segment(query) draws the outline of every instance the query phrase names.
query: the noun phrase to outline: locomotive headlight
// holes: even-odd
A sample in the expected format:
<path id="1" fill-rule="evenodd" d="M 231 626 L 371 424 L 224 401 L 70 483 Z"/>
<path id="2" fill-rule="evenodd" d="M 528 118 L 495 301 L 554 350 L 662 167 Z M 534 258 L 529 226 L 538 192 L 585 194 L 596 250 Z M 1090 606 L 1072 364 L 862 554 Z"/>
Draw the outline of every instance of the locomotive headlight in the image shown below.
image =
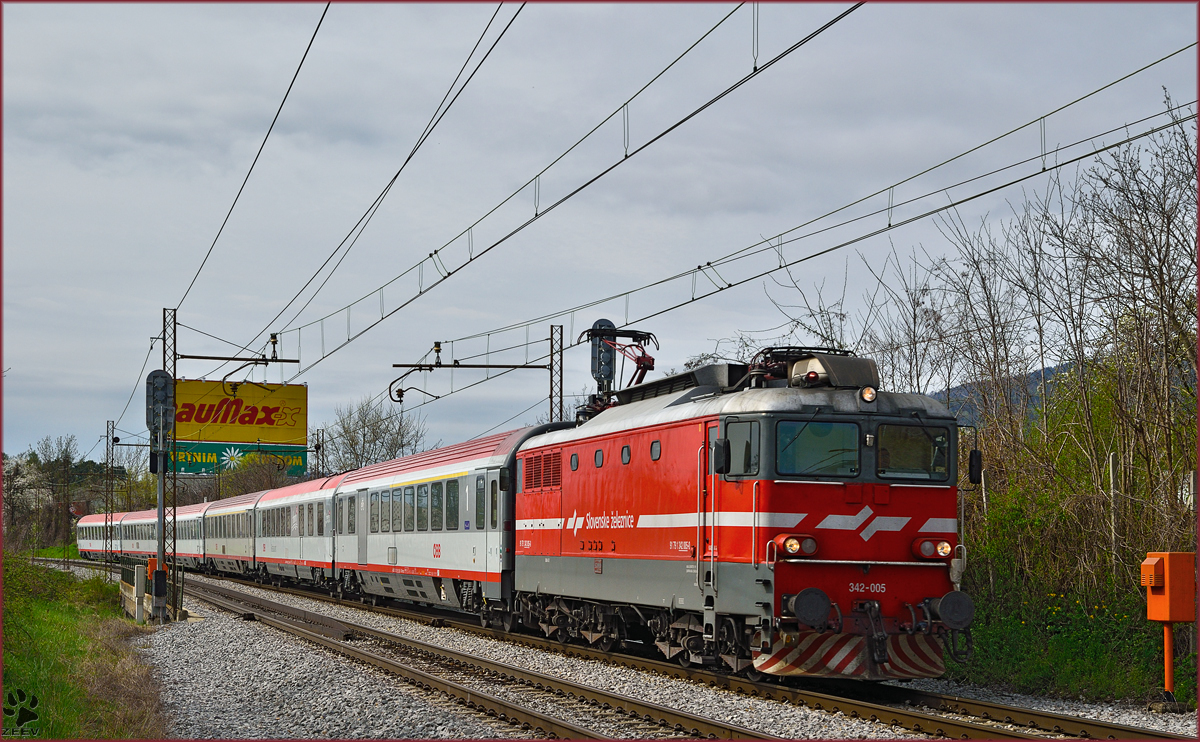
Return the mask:
<path id="1" fill-rule="evenodd" d="M 802 547 L 801 540 L 793 536 L 790 536 L 785 539 L 783 543 L 784 550 L 789 554 L 793 555 L 799 553 Z"/>
<path id="2" fill-rule="evenodd" d="M 810 556 L 817 551 L 817 543 L 815 539 L 811 537 L 806 537 L 801 540 L 800 548 L 803 553 Z"/>
<path id="3" fill-rule="evenodd" d="M 936 552 L 939 557 L 946 557 L 951 555 L 952 548 L 949 542 L 945 541 L 939 541 L 936 546 Z"/>
<path id="4" fill-rule="evenodd" d="M 877 394 L 876 389 L 870 386 L 866 386 L 861 389 L 860 394 L 862 400 L 869 403 L 875 401 Z"/>
<path id="5" fill-rule="evenodd" d="M 933 557 L 935 552 L 935 544 L 931 541 L 922 541 L 919 546 L 919 549 L 922 556 L 929 558 Z"/>

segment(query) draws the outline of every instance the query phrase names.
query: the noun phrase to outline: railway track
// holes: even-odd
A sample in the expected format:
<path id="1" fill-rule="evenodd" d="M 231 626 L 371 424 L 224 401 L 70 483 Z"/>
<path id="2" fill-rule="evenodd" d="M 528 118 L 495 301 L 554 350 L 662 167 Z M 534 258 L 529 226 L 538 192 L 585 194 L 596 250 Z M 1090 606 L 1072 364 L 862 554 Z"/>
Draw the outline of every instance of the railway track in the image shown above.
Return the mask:
<path id="1" fill-rule="evenodd" d="M 252 618 L 332 650 L 379 667 L 425 689 L 440 692 L 469 707 L 556 738 L 612 739 L 611 729 L 620 729 L 623 737 L 641 739 L 697 736 L 724 739 L 779 739 L 771 735 L 649 703 L 610 692 L 356 624 L 332 619 L 224 587 L 193 583 L 186 589 L 194 597 L 247 618 Z"/>
<path id="2" fill-rule="evenodd" d="M 1038 739 L 1071 737 L 1093 739 L 1192 739 L 1161 731 L 889 685 L 854 686 L 850 684 L 758 682 L 693 667 L 687 668 L 647 657 L 603 651 L 579 645 L 565 645 L 553 640 L 484 627 L 464 616 L 435 609 L 431 611 L 375 605 L 368 601 L 335 597 L 319 592 L 291 587 L 271 586 L 221 575 L 217 579 L 349 607 L 362 609 L 437 626 L 448 626 L 545 651 L 624 666 L 722 688 L 751 696 L 874 721 L 930 735 L 969 739 Z M 703 732 L 705 736 L 724 736 L 714 731 Z M 97 563 L 82 561 L 79 565 L 95 567 Z M 189 591 L 197 584 L 194 580 L 187 585 Z"/>

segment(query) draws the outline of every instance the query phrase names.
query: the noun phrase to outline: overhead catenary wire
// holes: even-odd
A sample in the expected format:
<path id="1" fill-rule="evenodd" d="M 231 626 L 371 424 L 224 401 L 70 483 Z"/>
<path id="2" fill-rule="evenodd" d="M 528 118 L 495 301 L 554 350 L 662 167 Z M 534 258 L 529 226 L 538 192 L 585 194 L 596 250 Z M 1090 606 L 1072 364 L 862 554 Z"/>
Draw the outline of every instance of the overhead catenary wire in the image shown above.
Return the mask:
<path id="1" fill-rule="evenodd" d="M 696 116 L 736 90 L 821 34 L 864 4 L 859 2 L 765 63 L 758 70 L 748 74 L 646 142 L 566 194 L 539 213 L 531 217 L 457 267 L 449 268 L 427 287 L 402 302 L 396 307 L 337 345 L 333 349 L 323 353 L 317 360 L 301 368 L 290 380 L 311 369 L 396 313 L 432 290 L 484 255 L 490 252 L 592 185 Z M 297 329 L 318 324 L 344 310 L 339 310 Z M 376 293 L 377 289 L 366 294 L 364 299 Z"/>
<path id="2" fill-rule="evenodd" d="M 1131 136 L 1078 157 L 1048 165 L 1046 169 L 1025 175 L 1001 185 L 986 189 L 909 218 L 856 237 L 820 251 L 799 258 L 786 264 L 730 284 L 727 288 L 732 288 L 807 261 L 828 253 L 950 210 L 1002 189 L 1011 187 L 1033 178 L 1048 175 L 1072 164 L 1144 138 L 1158 132 L 1196 119 L 1196 114 L 1172 120 L 1172 122 Z M 465 391 L 508 374 L 512 370 L 505 370 L 441 395 L 436 399 L 428 399 L 384 418 L 388 420 Z M 707 294 L 661 309 L 631 320 L 627 324 L 635 324 L 703 300 L 726 289 L 719 289 Z M 563 351 L 580 346 L 581 342 L 564 343 Z M 547 353 L 531 360 L 535 364 L 548 358 Z M 905 348 L 907 344 L 899 344 L 895 349 Z"/>
<path id="3" fill-rule="evenodd" d="M 832 211 L 809 220 L 776 236 L 781 240 L 783 236 L 848 209 L 933 171 L 954 162 L 996 142 L 1013 135 L 1046 118 L 1092 97 L 1107 89 L 1170 59 L 1195 46 L 1195 41 L 1110 82 L 1098 88 L 1076 98 L 1028 122 L 992 138 L 974 147 L 947 159 L 889 186 L 855 200 Z M 377 320 L 372 322 L 359 332 L 352 335 L 348 332 L 346 341 L 337 346 L 327 353 L 323 351 L 320 358 L 308 366 L 302 368 L 292 379 L 316 365 L 326 358 L 347 345 L 355 339 L 376 326 L 441 283 L 463 267 L 508 239 L 556 207 L 563 201 L 575 194 L 621 163 L 619 160 L 618 162 L 562 199 L 516 228 L 484 250 L 476 253 L 472 250 L 468 260 L 457 268 L 449 270 L 433 284 L 429 288 L 424 288 L 416 295 L 397 306 L 389 312 L 385 313 Z M 415 265 L 379 288 L 366 294 L 361 298 L 343 308 L 330 313 L 314 321 L 286 331 L 294 331 L 298 333 L 303 329 L 321 323 L 354 305 L 382 290 L 415 269 Z M 817 34 L 857 7 L 856 5 L 817 31 L 813 35 Z M 765 241 L 752 244 L 737 252 L 751 250 L 763 244 Z M 764 64 L 758 71 L 764 70 L 779 59 L 781 55 Z M 629 158 L 656 140 L 651 140 L 635 151 L 629 153 Z M 784 52 L 784 54 L 809 40 L 810 36 L 795 46 Z M 719 260 L 725 261 L 739 253 L 736 252 Z M 758 73 L 753 73 L 736 84 L 741 85 L 747 79 Z M 443 249 L 455 240 L 452 240 L 438 250 Z M 618 108 L 612 115 L 616 115 L 622 109 Z M 691 275 L 694 271 L 687 271 L 684 275 Z M 468 229 L 458 235 L 470 233 Z M 782 250 L 782 240 L 777 247 Z M 910 199 L 899 206 L 906 204 L 914 199 Z M 725 91 L 718 99 L 730 91 Z M 673 277 L 663 281 L 672 281 Z M 720 264 L 717 260 L 712 263 Z M 898 204 L 892 204 L 894 208 Z M 604 299 L 597 303 L 603 303 Z"/>
<path id="4" fill-rule="evenodd" d="M 410 267 L 378 289 L 367 294 L 363 298 L 370 296 L 415 270 L 425 263 L 427 259 L 435 257 L 444 249 L 465 236 L 468 238 L 468 251 L 473 257 L 473 229 L 531 185 L 538 183 L 542 176 L 599 130 L 606 123 L 619 113 L 628 114 L 628 105 L 632 102 L 730 18 L 745 3 L 741 3 L 735 7 L 635 92 L 623 103 L 602 119 L 574 143 L 506 197 L 424 259 Z M 628 156 L 628 127 L 626 119 L 625 130 L 625 151 Z M 290 330 L 298 315 L 285 324 L 285 332 Z M 344 307 L 316 321 L 326 319 L 347 308 Z M 312 322 L 300 327 L 312 326 Z"/>
<path id="5" fill-rule="evenodd" d="M 290 300 L 284 306 L 251 340 L 247 345 L 251 344 L 260 337 L 298 300 L 339 253 L 345 254 L 342 250 L 349 241 L 351 248 L 373 217 L 407 165 L 430 135 L 512 25 L 526 4 L 520 6 L 494 41 L 468 78 L 458 90 L 447 105 L 446 100 L 457 84 L 467 66 L 485 37 L 503 4 L 502 2 L 496 9 L 438 106 L 408 155 L 393 176 L 335 248 Z"/>
<path id="6" fill-rule="evenodd" d="M 819 220 L 814 219 L 707 262 L 701 266 L 674 274 L 625 291 L 613 294 L 531 319 L 455 338 L 451 342 L 461 342 L 511 331 L 559 318 L 641 292 L 703 272 L 709 266 L 728 264 L 780 248 L 784 245 L 802 240 L 888 212 L 890 208 L 881 208 L 787 240 L 785 236 Z M 937 188 L 892 206 L 905 206 L 1043 158 L 1039 154 L 957 182 L 951 185 Z M 1175 107 L 1056 148 L 1047 154 L 1055 154 L 1131 126 L 1183 110 L 1197 102 L 1193 101 Z M 714 287 L 721 291 L 731 285 L 727 281 L 725 287 L 713 282 Z M 840 207 L 819 218 L 843 211 L 847 207 Z M 1094 150 L 1082 157 L 1088 157 L 1102 150 Z M 1154 131 L 1172 126 L 1168 124 Z M 883 188 L 876 195 L 886 192 Z"/>
<path id="7" fill-rule="evenodd" d="M 116 420 L 116 425 L 120 423 L 126 413 L 133 398 L 144 383 L 143 375 L 151 354 L 153 353 L 155 343 L 160 339 L 155 337 L 151 342 L 150 347 L 144 360 L 136 382 L 126 403 L 121 413 Z"/>
<path id="8" fill-rule="evenodd" d="M 228 222 L 237 203 L 270 136 L 302 68 L 304 63 L 331 4 L 327 3 L 297 68 L 264 138 L 235 197 L 198 269 L 175 308 L 177 310 L 181 307 L 204 268 Z"/>
<path id="9" fill-rule="evenodd" d="M 1196 45 L 1194 44 L 1190 44 L 1181 49 L 1167 55 L 1156 61 L 1142 67 L 1114 81 L 1076 99 L 1055 109 L 1049 113 L 1038 117 L 1032 120 L 1035 123 L 1043 119 L 1047 116 L 1064 110 L 1068 107 L 1095 95 L 1101 91 L 1111 87 L 1116 84 L 1152 67 L 1155 65 L 1173 57 L 1186 50 Z M 959 159 L 988 145 L 1003 138 L 1021 130 L 1029 126 L 1029 123 L 1015 128 L 1004 134 L 1002 134 L 964 152 L 940 163 L 939 164 L 926 169 L 900 182 L 900 183 L 904 183 L 918 177 L 922 174 L 927 173 L 943 165 L 953 161 Z M 792 232 L 816 221 L 830 214 L 834 214 L 846 209 L 853 205 L 866 200 L 871 196 L 866 196 L 850 204 L 848 204 L 827 214 L 799 225 L 781 234 L 788 234 Z M 603 299 L 596 302 L 592 302 L 586 305 L 582 305 L 571 310 L 567 310 L 563 312 L 546 316 L 539 319 L 543 320 L 571 312 L 609 300 L 614 297 L 610 297 L 607 299 Z M 892 188 L 896 187 L 893 185 L 876 192 L 875 196 Z M 758 243 L 747 248 L 742 248 L 742 252 L 756 246 L 766 243 L 765 239 L 763 243 Z M 460 340 L 481 336 L 484 333 L 480 333 L 472 336 L 466 336 Z M 632 320 L 635 322 L 642 321 L 646 318 Z M 1089 155 L 1085 155 L 1084 157 L 1090 156 L 1096 153 L 1089 153 Z M 469 388 L 475 384 L 473 384 L 463 388 L 464 389 Z M 418 407 L 428 403 L 428 401 L 420 404 Z M 781 238 L 779 243 L 780 247 L 783 243 Z M 647 315 L 650 316 L 655 316 L 663 312 L 659 312 L 654 315 Z M 796 240 L 788 240 L 788 244 L 794 241 Z M 811 259 L 811 255 L 803 259 Z M 511 327 L 519 327 L 522 325 L 514 325 Z M 500 331 L 494 329 L 493 333 Z M 668 308 L 666 311 L 670 311 L 672 309 Z M 539 320 L 533 320 L 530 322 L 535 322 Z M 753 277 L 749 280 L 752 280 L 757 277 Z M 898 224 L 892 226 L 902 226 Z M 621 293 L 615 296 L 621 296 Z M 992 172 L 1000 172 L 998 170 Z M 940 191 L 946 189 L 938 189 Z M 497 377 L 501 375 L 504 374 L 498 374 Z M 703 298 L 703 296 L 696 299 Z M 463 391 L 461 389 L 456 391 Z M 910 199 L 911 201 L 916 199 Z M 719 260 L 725 260 L 725 258 Z M 713 261 L 716 262 L 721 263 L 718 261 Z M 736 255 L 737 253 L 732 254 Z"/>

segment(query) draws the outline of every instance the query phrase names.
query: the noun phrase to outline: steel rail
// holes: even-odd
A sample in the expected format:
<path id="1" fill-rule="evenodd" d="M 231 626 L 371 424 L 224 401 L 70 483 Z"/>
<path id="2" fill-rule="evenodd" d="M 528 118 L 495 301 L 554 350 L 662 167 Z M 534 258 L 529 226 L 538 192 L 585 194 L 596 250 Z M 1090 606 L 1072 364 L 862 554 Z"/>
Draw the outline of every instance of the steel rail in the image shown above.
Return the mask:
<path id="1" fill-rule="evenodd" d="M 252 615 L 255 620 L 399 676 L 409 683 L 427 690 L 439 691 L 469 707 L 562 739 L 608 739 L 591 730 L 521 706 L 517 704 L 436 676 L 387 657 L 348 644 L 343 641 L 312 630 L 295 621 L 274 615 L 276 606 L 260 598 L 243 601 L 212 590 L 193 582 L 185 588 L 196 598 L 243 616 Z"/>

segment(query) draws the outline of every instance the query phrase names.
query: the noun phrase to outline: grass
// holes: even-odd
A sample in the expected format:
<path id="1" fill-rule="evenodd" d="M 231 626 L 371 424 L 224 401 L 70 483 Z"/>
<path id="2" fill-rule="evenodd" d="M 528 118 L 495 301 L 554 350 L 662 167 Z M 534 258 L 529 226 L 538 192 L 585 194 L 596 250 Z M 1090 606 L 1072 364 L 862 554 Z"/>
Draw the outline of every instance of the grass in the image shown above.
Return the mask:
<path id="1" fill-rule="evenodd" d="M 1163 645 L 1161 624 L 1145 620 L 1145 603 L 1131 597 L 1119 598 L 1112 604 L 1086 600 L 1081 596 L 1049 592 L 1035 596 L 1028 595 L 976 602 L 977 612 L 972 628 L 975 656 L 966 665 L 948 661 L 948 676 L 973 683 L 1010 688 L 1019 692 L 1098 700 L 1120 699 L 1143 702 L 1154 699 L 1155 692 L 1163 687 Z M 1181 702 L 1196 705 L 1196 653 L 1175 657 L 1175 696 Z M 1191 623 L 1178 625 L 1179 632 L 1191 630 Z"/>
<path id="2" fill-rule="evenodd" d="M 18 689 L 27 695 L 26 707 L 36 695 L 38 719 L 24 726 L 41 738 L 162 738 L 167 733 L 156 684 L 150 672 L 129 646 L 129 639 L 148 631 L 122 618 L 118 604 L 118 587 L 99 576 L 80 581 L 71 574 L 31 564 L 27 555 L 9 553 L 4 560 L 3 679 L 6 705 L 11 707 Z M 5 717 L 6 734 L 13 717 Z"/>
<path id="3" fill-rule="evenodd" d="M 37 550 L 33 552 L 34 556 L 46 558 L 63 558 L 64 554 L 64 546 L 59 546 L 49 547 Z M 66 549 L 66 558 L 71 559 L 80 559 L 77 543 L 71 543 Z"/>

